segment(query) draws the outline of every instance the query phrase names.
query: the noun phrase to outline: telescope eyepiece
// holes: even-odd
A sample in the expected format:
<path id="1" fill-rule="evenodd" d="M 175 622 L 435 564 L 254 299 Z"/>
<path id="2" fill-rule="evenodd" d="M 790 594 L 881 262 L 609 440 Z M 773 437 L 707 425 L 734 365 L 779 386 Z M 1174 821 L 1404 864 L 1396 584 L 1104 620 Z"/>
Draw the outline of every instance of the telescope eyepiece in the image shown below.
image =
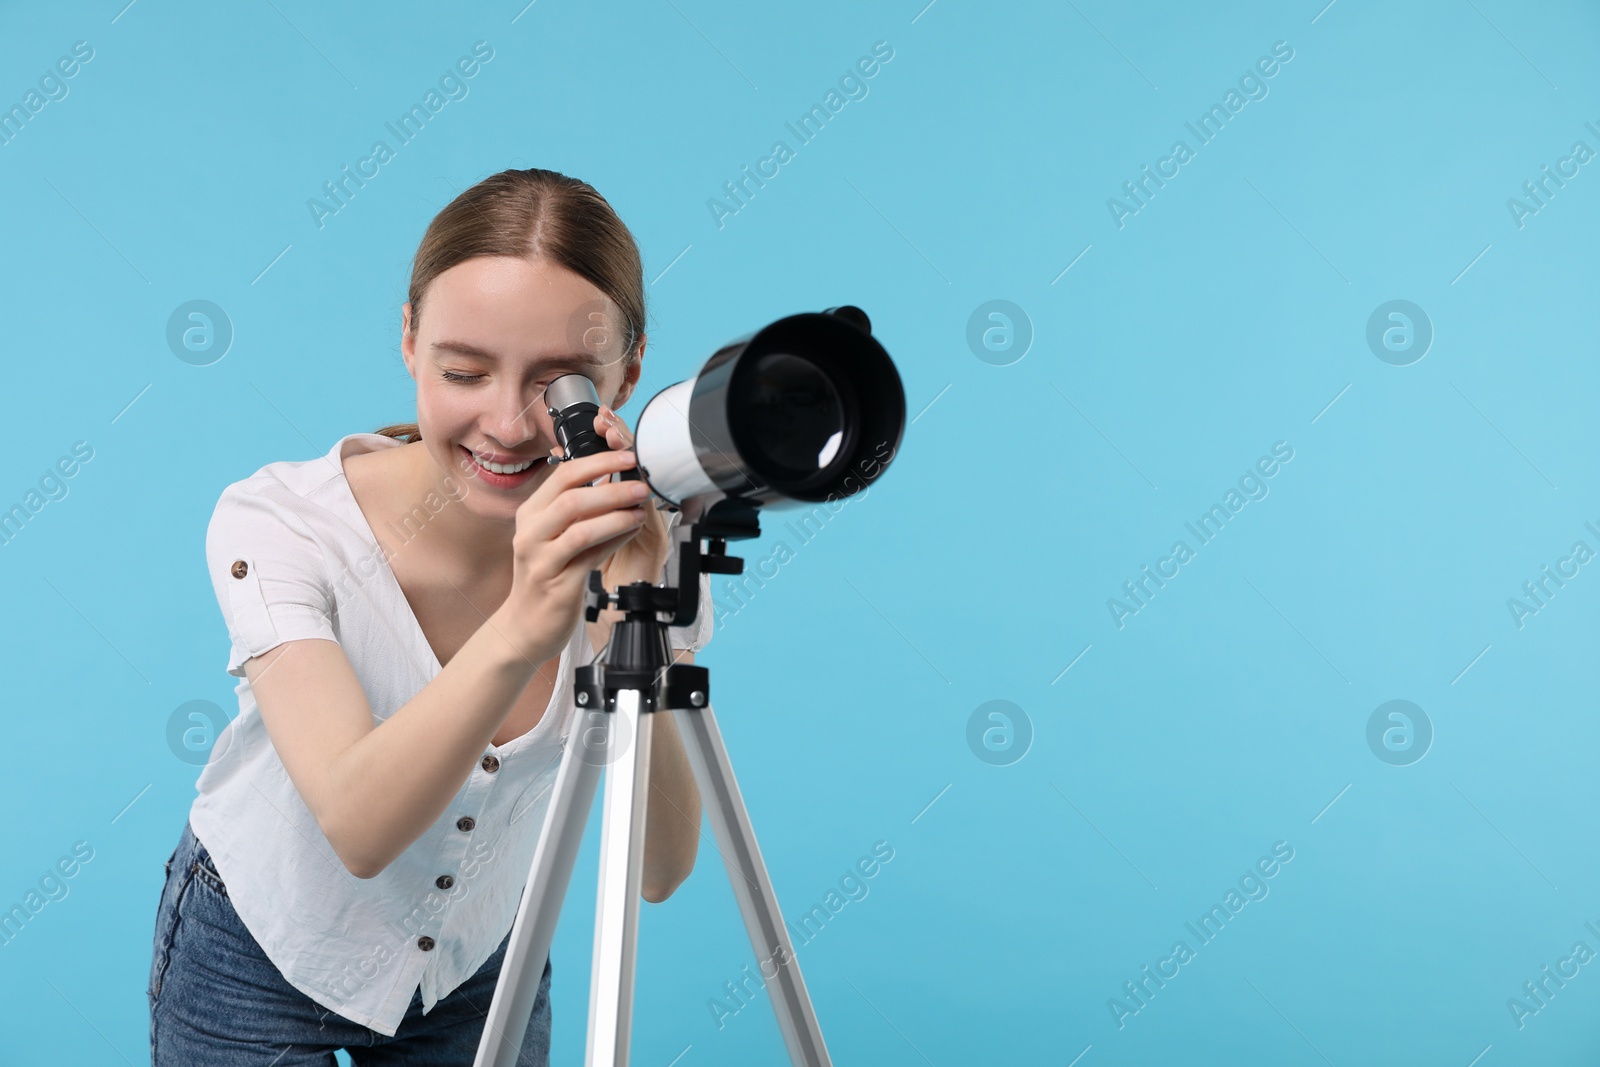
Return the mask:
<path id="1" fill-rule="evenodd" d="M 556 378 L 546 387 L 544 398 L 547 412 L 552 418 L 556 440 L 566 458 L 576 458 L 607 450 L 608 446 L 603 438 L 594 431 L 594 421 L 600 409 L 600 399 L 593 382 L 583 374 L 571 373 Z"/>

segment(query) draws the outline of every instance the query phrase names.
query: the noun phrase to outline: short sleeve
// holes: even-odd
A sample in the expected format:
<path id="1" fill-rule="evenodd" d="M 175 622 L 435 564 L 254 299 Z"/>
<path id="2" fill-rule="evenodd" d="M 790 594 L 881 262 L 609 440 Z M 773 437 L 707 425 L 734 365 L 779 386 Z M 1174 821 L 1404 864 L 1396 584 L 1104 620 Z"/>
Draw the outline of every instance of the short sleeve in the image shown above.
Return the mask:
<path id="1" fill-rule="evenodd" d="M 711 573 L 702 573 L 700 577 L 700 596 L 695 620 L 691 625 L 683 627 L 669 627 L 669 645 L 674 650 L 688 649 L 698 653 L 711 638 L 715 626 L 714 609 L 711 592 Z M 681 512 L 674 511 L 668 521 L 668 537 L 675 537 L 675 532 L 681 518 Z M 676 575 L 672 573 L 672 559 L 670 557 L 660 580 L 664 583 L 676 582 Z"/>
<path id="2" fill-rule="evenodd" d="M 226 673 L 245 678 L 244 662 L 285 642 L 305 638 L 322 638 L 337 641 L 330 583 L 326 580 L 324 550 L 291 501 L 300 499 L 284 490 L 275 494 L 270 487 L 252 486 L 248 483 L 233 483 L 222 492 L 207 529 L 205 553 L 209 575 L 232 643 Z"/>

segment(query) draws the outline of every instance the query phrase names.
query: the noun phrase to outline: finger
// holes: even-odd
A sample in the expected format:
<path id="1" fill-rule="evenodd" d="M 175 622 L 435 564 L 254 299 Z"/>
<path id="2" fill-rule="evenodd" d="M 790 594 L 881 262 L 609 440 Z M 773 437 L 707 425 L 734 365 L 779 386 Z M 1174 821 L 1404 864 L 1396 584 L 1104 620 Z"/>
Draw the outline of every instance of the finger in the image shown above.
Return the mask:
<path id="1" fill-rule="evenodd" d="M 615 423 L 607 420 L 604 416 L 598 414 L 595 418 L 594 432 L 605 440 L 608 448 L 616 450 L 628 447 L 631 443 L 620 433 Z"/>
<path id="2" fill-rule="evenodd" d="M 604 566 L 615 553 L 626 545 L 629 534 L 623 534 L 573 557 L 567 566 L 586 576 L 589 571 L 602 570 Z"/>
<path id="3" fill-rule="evenodd" d="M 605 450 L 589 455 L 566 460 L 557 464 L 546 480 L 524 504 L 539 500 L 535 507 L 543 507 L 555 496 L 574 486 L 587 484 L 634 467 L 638 461 L 632 450 Z"/>
<path id="4" fill-rule="evenodd" d="M 649 517 L 641 499 L 635 495 L 639 482 L 635 480 L 622 480 L 569 488 L 523 516 L 519 510 L 519 531 L 536 541 L 554 540 L 566 531 L 585 522 L 611 514 L 630 515 L 638 512 L 646 521 Z"/>
<path id="5" fill-rule="evenodd" d="M 625 447 L 632 447 L 633 437 L 626 424 L 611 408 L 602 406 L 600 410 L 602 418 L 606 420 L 609 426 L 613 428 L 621 435 Z"/>
<path id="6" fill-rule="evenodd" d="M 627 517 L 618 518 L 624 513 L 616 513 L 610 516 L 601 517 L 576 525 L 569 530 L 568 552 L 565 566 L 570 567 L 577 563 L 579 572 L 597 569 L 605 558 L 637 536 L 640 524 Z"/>

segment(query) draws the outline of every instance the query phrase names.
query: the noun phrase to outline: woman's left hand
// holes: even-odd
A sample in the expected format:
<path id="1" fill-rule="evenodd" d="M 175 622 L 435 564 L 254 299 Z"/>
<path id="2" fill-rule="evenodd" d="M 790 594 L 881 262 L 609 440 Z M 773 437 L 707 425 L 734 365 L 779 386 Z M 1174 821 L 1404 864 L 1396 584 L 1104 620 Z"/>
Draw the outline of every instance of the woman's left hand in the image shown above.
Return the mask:
<path id="1" fill-rule="evenodd" d="M 636 581 L 659 582 L 669 554 L 670 544 L 664 515 L 657 503 L 659 499 L 652 494 L 640 506 L 645 509 L 646 520 L 631 538 L 614 551 L 601 567 L 602 578 L 607 589 L 612 590 Z M 611 450 L 633 448 L 634 439 L 623 421 L 608 407 L 602 405 L 595 419 L 594 431 L 603 437 Z M 611 608 L 605 615 L 621 615 Z M 552 449 L 553 454 L 560 455 L 559 449 Z"/>

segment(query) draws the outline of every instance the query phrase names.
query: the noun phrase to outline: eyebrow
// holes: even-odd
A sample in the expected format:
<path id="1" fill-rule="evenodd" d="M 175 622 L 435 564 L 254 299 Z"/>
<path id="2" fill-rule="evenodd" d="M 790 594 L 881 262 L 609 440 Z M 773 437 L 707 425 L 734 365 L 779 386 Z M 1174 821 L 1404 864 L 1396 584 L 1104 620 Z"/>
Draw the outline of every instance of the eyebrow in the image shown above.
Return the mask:
<path id="1" fill-rule="evenodd" d="M 431 350 L 452 352 L 463 356 L 481 359 L 490 363 L 498 362 L 498 356 L 493 352 L 464 341 L 443 340 L 435 342 L 430 345 Z M 545 362 L 560 364 L 578 364 L 602 370 L 608 363 L 588 353 L 572 353 L 565 355 L 553 357 Z"/>

